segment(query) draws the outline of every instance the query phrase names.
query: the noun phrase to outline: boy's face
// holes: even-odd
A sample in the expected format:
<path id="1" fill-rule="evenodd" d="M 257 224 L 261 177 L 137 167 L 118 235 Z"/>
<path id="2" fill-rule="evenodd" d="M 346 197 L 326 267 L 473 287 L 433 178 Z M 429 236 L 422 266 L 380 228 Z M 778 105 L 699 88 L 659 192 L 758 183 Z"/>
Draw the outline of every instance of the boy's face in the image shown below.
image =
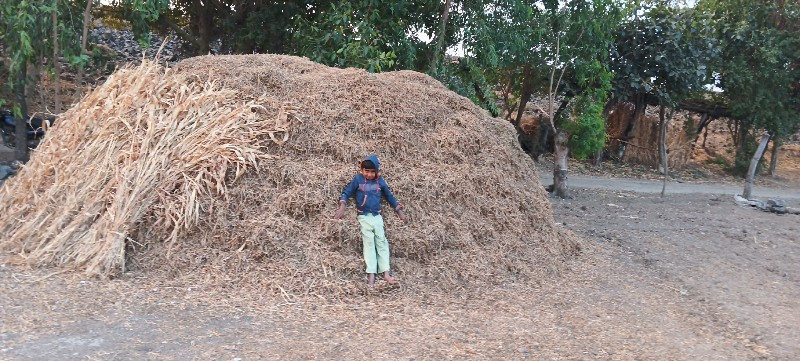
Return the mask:
<path id="1" fill-rule="evenodd" d="M 377 174 L 375 170 L 373 169 L 366 169 L 362 168 L 361 171 L 362 175 L 368 180 L 372 180 L 376 178 L 377 176 Z"/>

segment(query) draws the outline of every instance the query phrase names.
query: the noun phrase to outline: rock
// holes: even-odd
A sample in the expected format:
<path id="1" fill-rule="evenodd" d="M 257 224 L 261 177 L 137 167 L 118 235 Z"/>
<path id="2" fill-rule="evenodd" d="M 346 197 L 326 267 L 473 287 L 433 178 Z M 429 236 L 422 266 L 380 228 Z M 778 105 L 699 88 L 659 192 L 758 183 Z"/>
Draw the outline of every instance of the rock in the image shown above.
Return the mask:
<path id="1" fill-rule="evenodd" d="M 773 199 L 769 199 L 766 203 L 766 207 L 768 211 L 780 214 L 783 214 L 787 212 L 786 206 L 786 202 L 783 200 L 778 199 L 774 200 Z"/>

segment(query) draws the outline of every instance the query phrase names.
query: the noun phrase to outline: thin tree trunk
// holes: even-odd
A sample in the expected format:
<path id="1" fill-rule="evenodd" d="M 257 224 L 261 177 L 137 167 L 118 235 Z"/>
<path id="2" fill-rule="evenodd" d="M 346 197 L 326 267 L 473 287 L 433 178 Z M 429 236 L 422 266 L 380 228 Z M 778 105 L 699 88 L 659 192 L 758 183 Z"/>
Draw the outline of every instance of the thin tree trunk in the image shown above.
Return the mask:
<path id="1" fill-rule="evenodd" d="M 15 88 L 16 102 L 21 111 L 21 116 L 17 117 L 15 115 L 15 158 L 22 162 L 28 162 L 27 133 L 27 114 L 26 85 L 25 79 L 27 75 L 27 64 L 23 64 L 18 75 Z"/>
<path id="2" fill-rule="evenodd" d="M 41 81 L 42 67 L 44 63 L 45 55 L 44 50 L 38 57 L 29 74 L 28 79 L 26 95 L 26 99 L 30 99 L 37 91 L 40 99 L 41 108 L 47 108 L 47 103 L 46 98 L 47 90 L 45 82 Z"/>
<path id="3" fill-rule="evenodd" d="M 444 8 L 442 12 L 442 20 L 440 23 L 438 31 L 436 35 L 436 42 L 431 61 L 430 60 L 429 69 L 432 73 L 437 67 L 439 60 L 440 55 L 443 51 L 445 37 L 446 25 L 448 21 L 450 8 L 451 4 L 451 0 L 445 0 Z"/>
<path id="4" fill-rule="evenodd" d="M 55 114 L 59 114 L 61 111 L 61 98 L 60 94 L 61 90 L 60 73 L 59 51 L 58 36 L 58 17 L 57 0 L 53 0 L 53 9 L 51 17 L 52 23 L 53 58 L 54 80 Z"/>
<path id="5" fill-rule="evenodd" d="M 691 149 L 692 153 L 695 149 L 697 143 L 701 135 L 701 134 L 706 127 L 707 126 L 707 122 L 709 122 L 710 116 L 705 113 L 701 115 L 701 117 L 700 122 L 699 122 L 696 133 L 695 138 L 691 145 Z M 704 142 L 705 144 L 705 140 L 704 138 Z"/>
<path id="6" fill-rule="evenodd" d="M 646 108 L 646 103 L 643 95 L 637 95 L 634 103 L 635 107 L 634 111 L 628 123 L 625 131 L 620 141 L 618 155 L 619 160 L 623 160 L 624 158 L 628 143 L 632 140 L 635 128 L 640 119 L 644 113 Z"/>
<path id="7" fill-rule="evenodd" d="M 528 101 L 532 94 L 532 90 L 533 84 L 531 67 L 529 65 L 525 65 L 523 72 L 523 85 L 521 90 L 521 94 L 520 98 L 518 102 L 518 109 L 514 124 L 516 127 L 520 127 L 521 123 L 521 119 Z M 552 113 L 549 115 L 552 116 Z"/>
<path id="8" fill-rule="evenodd" d="M 511 92 L 513 84 L 516 78 L 514 72 L 510 72 L 508 82 L 505 88 L 503 96 L 505 116 L 506 120 L 511 121 L 513 114 L 513 108 L 509 102 L 509 96 Z"/>
<path id="9" fill-rule="evenodd" d="M 756 152 L 754 154 L 749 167 L 745 184 L 742 197 L 746 199 L 751 199 L 752 187 L 754 181 L 755 173 L 758 163 L 762 156 L 766 147 L 767 143 L 769 142 L 770 136 L 767 132 L 762 137 Z"/>
<path id="10" fill-rule="evenodd" d="M 777 176 L 776 172 L 778 160 L 778 151 L 781 145 L 781 141 L 776 137 L 773 141 L 771 156 L 769 171 L 769 175 L 773 177 Z"/>
<path id="11" fill-rule="evenodd" d="M 553 178 L 553 193 L 560 198 L 570 198 L 567 182 L 567 157 L 569 150 L 567 145 L 568 137 L 564 130 L 559 127 L 556 131 L 554 146 L 555 150 Z"/>
<path id="12" fill-rule="evenodd" d="M 562 100 L 558 108 L 553 116 L 553 123 L 556 127 L 560 127 L 561 121 L 561 116 L 566 109 L 569 104 L 570 100 L 571 102 L 572 96 L 570 95 L 566 95 Z"/>
<path id="13" fill-rule="evenodd" d="M 83 25 L 81 43 L 80 55 L 82 56 L 86 54 L 87 43 L 88 35 L 88 31 L 92 20 L 91 17 L 91 11 L 93 4 L 93 0 L 87 0 L 87 4 L 83 14 Z M 78 66 L 78 69 L 76 81 L 76 91 L 77 95 L 76 99 L 80 100 L 82 93 L 83 87 L 84 65 L 82 61 Z"/>
<path id="14" fill-rule="evenodd" d="M 661 105 L 659 108 L 659 122 L 660 126 L 659 139 L 659 155 L 661 162 L 661 167 L 664 175 L 662 189 L 661 194 L 661 198 L 665 197 L 665 192 L 668 174 L 668 164 L 666 144 L 666 137 L 668 126 L 668 120 L 665 116 L 665 106 Z"/>
<path id="15" fill-rule="evenodd" d="M 213 25 L 214 8 L 209 4 L 204 6 L 201 2 L 197 2 L 197 8 L 199 21 L 198 22 L 198 35 L 200 44 L 202 44 L 202 48 L 198 49 L 198 55 L 207 55 L 211 53 L 211 44 L 214 36 L 213 32 L 214 24 Z"/>

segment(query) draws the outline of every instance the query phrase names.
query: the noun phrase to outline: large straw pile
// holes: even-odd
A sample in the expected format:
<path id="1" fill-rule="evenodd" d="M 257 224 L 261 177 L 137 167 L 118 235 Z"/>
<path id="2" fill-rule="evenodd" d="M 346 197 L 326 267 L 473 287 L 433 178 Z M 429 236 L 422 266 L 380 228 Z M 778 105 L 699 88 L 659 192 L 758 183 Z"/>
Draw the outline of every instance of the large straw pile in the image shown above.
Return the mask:
<path id="1" fill-rule="evenodd" d="M 331 219 L 340 191 L 355 173 L 355 163 L 367 153 L 381 156 L 382 173 L 413 220 L 409 225 L 401 224 L 386 206 L 386 227 L 393 254 L 393 268 L 409 285 L 457 288 L 476 282 L 504 282 L 518 278 L 535 279 L 555 271 L 579 247 L 573 238 L 554 227 L 550 206 L 529 158 L 520 149 L 512 126 L 490 116 L 426 75 L 408 71 L 375 74 L 353 69 L 334 69 L 291 56 L 253 55 L 189 58 L 167 73 L 153 64 L 118 72 L 76 107 L 67 112 L 22 173 L 3 188 L 2 249 L 26 255 L 31 263 L 76 266 L 99 275 L 112 275 L 127 267 L 222 284 L 252 283 L 288 294 L 340 295 L 353 292 L 362 282 L 361 244 L 354 214 L 339 222 Z"/>

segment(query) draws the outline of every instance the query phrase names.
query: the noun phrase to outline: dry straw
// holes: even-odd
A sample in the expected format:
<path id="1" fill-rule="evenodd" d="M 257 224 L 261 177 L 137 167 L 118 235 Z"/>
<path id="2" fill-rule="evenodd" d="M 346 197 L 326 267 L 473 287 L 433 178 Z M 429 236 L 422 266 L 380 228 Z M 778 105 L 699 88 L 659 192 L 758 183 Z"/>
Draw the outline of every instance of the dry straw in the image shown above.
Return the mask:
<path id="1" fill-rule="evenodd" d="M 393 268 L 407 285 L 455 289 L 477 283 L 494 283 L 542 277 L 560 269 L 563 261 L 578 250 L 578 241 L 554 225 L 550 206 L 529 157 L 519 148 L 512 125 L 487 114 L 426 75 L 408 71 L 372 74 L 360 70 L 329 68 L 301 58 L 272 55 L 211 56 L 188 59 L 169 71 L 152 64 L 120 71 L 66 114 L 19 176 L 3 188 L 3 249 L 27 256 L 31 263 L 70 265 L 105 276 L 127 268 L 226 286 L 255 285 L 290 299 L 299 294 L 334 296 L 357 293 L 362 282 L 361 244 L 354 214 L 342 222 L 331 219 L 340 191 L 355 173 L 355 164 L 362 156 L 374 153 L 381 158 L 383 174 L 413 220 L 408 226 L 397 221 L 386 206 L 386 227 L 393 254 Z"/>

